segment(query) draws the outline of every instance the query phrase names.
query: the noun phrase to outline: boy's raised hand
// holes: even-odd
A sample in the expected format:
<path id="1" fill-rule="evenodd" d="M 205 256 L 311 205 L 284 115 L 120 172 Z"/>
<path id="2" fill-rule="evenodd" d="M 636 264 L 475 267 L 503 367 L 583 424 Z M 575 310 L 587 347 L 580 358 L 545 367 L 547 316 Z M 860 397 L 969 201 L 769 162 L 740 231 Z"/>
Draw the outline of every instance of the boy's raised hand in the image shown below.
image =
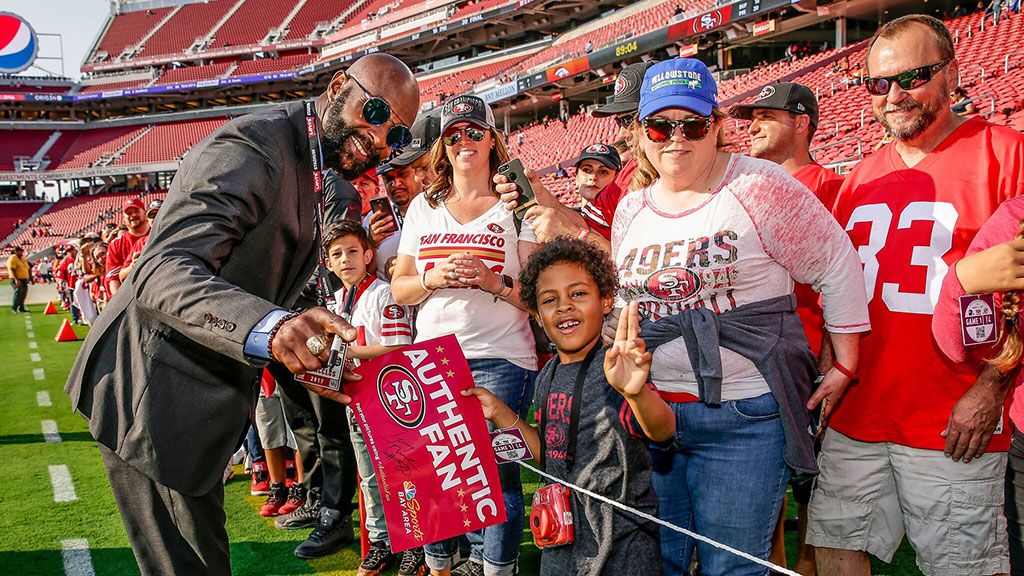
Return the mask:
<path id="1" fill-rule="evenodd" d="M 652 354 L 646 351 L 645 343 L 639 336 L 639 323 L 638 302 L 630 302 L 619 316 L 614 342 L 606 352 L 604 363 L 604 370 L 607 381 L 626 398 L 634 397 L 646 388 L 652 360 Z"/>

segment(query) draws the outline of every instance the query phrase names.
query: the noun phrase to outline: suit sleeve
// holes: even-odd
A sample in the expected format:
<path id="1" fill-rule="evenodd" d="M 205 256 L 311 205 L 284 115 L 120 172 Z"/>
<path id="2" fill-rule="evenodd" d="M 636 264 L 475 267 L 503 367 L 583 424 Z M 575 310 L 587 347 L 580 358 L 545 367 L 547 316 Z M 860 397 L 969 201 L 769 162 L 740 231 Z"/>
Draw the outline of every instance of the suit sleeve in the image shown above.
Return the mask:
<path id="1" fill-rule="evenodd" d="M 278 191 L 277 182 L 292 175 L 280 173 L 281 157 L 295 152 L 280 149 L 272 137 L 237 128 L 228 128 L 188 155 L 177 175 L 162 209 L 160 226 L 152 232 L 148 243 L 130 276 L 133 294 L 141 308 L 155 315 L 161 321 L 202 346 L 244 362 L 244 344 L 249 333 L 264 316 L 279 306 L 247 292 L 219 276 L 219 272 L 231 256 L 233 248 L 272 210 Z"/>

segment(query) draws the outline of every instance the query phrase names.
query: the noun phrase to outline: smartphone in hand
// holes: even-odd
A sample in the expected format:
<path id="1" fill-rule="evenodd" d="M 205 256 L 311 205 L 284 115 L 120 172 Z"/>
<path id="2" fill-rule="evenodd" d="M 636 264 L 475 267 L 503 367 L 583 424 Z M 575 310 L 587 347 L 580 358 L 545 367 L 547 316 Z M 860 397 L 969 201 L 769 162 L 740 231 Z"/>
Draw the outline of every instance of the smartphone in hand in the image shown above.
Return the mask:
<path id="1" fill-rule="evenodd" d="M 525 169 L 519 159 L 513 159 L 498 167 L 498 173 L 507 177 L 509 181 L 517 185 L 519 194 L 516 200 L 516 207 L 515 212 L 520 213 L 537 203 L 535 193 L 528 179 L 525 174 Z"/>
<path id="2" fill-rule="evenodd" d="M 398 227 L 398 221 L 395 215 L 391 201 L 386 197 L 376 197 L 369 200 L 372 213 L 382 213 L 385 217 L 390 216 L 395 224 L 396 230 Z"/>

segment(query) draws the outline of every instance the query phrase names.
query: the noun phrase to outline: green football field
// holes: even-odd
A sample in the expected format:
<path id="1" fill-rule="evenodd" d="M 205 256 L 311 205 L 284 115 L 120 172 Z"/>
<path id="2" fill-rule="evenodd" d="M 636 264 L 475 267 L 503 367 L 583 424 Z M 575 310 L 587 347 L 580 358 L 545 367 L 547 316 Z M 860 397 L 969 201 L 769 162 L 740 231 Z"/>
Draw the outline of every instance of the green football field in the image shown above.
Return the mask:
<path id="1" fill-rule="evenodd" d="M 0 405 L 0 462 L 4 462 L 0 491 L 0 574 L 38 575 L 89 574 L 116 576 L 138 574 L 95 444 L 89 434 L 84 419 L 73 413 L 62 387 L 81 342 L 54 342 L 54 337 L 67 314 L 42 315 L 42 304 L 30 305 L 31 315 L 14 315 L 5 304 L 0 310 L 0 347 L 3 351 L 0 381 L 5 400 Z M 272 520 L 257 515 L 263 498 L 250 496 L 248 478 L 238 466 L 238 476 L 227 485 L 225 498 L 234 574 L 245 575 L 355 574 L 359 559 L 358 544 L 326 558 L 312 561 L 298 560 L 291 551 L 309 532 L 275 530 Z M 874 574 L 919 574 L 913 562 L 913 554 L 905 542 L 892 565 L 875 563 Z M 521 554 L 521 575 L 536 574 L 540 556 L 528 532 L 524 532 Z M 537 486 L 537 478 L 526 474 L 527 501 Z M 789 532 L 790 562 L 794 560 L 795 533 Z M 87 329 L 74 327 L 81 338 Z M 90 563 L 92 572 L 84 571 Z"/>

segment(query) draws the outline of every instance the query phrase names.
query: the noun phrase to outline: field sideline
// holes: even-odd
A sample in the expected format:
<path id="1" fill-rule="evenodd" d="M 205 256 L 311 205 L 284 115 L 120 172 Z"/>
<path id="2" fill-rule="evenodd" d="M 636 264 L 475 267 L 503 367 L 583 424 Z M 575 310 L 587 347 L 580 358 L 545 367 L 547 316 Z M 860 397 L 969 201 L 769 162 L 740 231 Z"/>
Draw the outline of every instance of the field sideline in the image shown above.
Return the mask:
<path id="1" fill-rule="evenodd" d="M 120 576 L 138 574 L 96 447 L 83 419 L 71 411 L 69 399 L 63 392 L 64 382 L 80 343 L 53 341 L 60 324 L 67 314 L 42 315 L 43 304 L 29 305 L 30 315 L 14 315 L 8 308 L 10 290 L 0 290 L 4 305 L 0 310 L 0 349 L 4 350 L 1 381 L 6 401 L 0 405 L 0 461 L 8 462 L 0 496 L 0 574 Z M 227 484 L 225 499 L 234 575 L 351 575 L 359 564 L 358 543 L 332 556 L 312 561 L 298 560 L 291 552 L 309 531 L 280 531 L 257 513 L 264 498 L 248 496 L 249 481 L 238 466 L 236 479 Z M 919 575 L 906 542 L 891 565 L 875 563 L 874 574 Z M 539 555 L 528 532 L 524 530 L 520 574 L 535 574 Z M 535 477 L 526 478 L 527 501 L 537 486 Z M 83 327 L 74 327 L 80 337 L 88 330 Z M 795 532 L 788 532 L 787 541 L 795 539 Z M 791 548 L 790 562 L 796 559 Z"/>

